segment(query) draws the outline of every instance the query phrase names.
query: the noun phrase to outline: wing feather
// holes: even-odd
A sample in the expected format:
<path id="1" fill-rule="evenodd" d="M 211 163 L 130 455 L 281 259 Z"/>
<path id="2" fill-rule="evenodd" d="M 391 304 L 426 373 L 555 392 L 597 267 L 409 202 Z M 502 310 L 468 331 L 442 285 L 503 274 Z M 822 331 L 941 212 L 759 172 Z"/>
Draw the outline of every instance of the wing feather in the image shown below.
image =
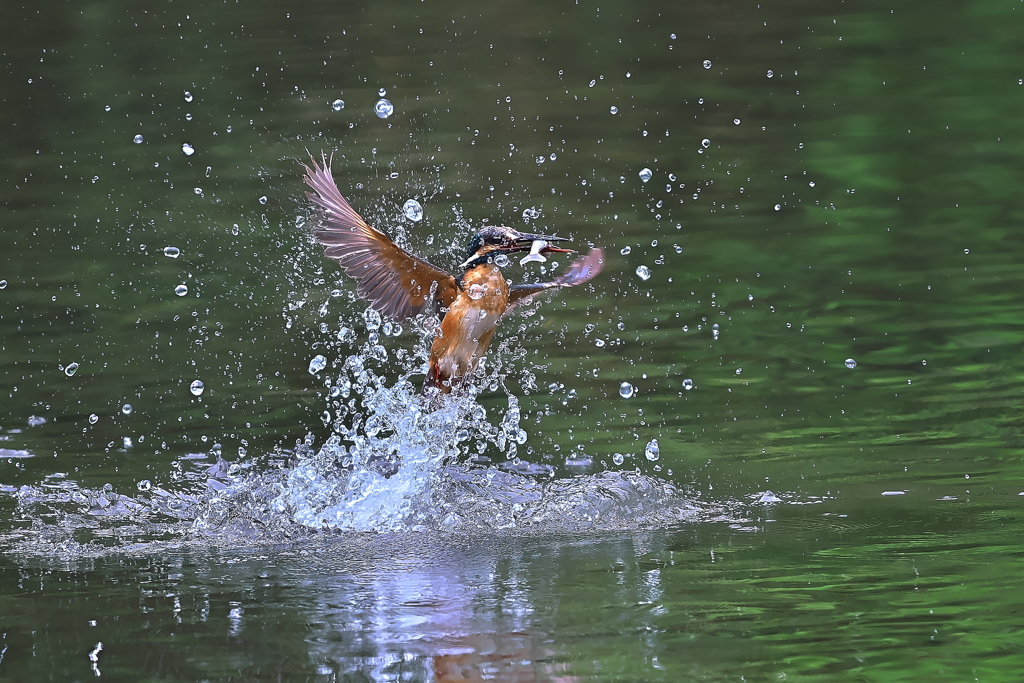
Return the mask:
<path id="1" fill-rule="evenodd" d="M 509 307 L 527 298 L 545 290 L 584 284 L 598 275 L 603 267 L 604 257 L 602 248 L 592 248 L 588 254 L 575 260 L 563 273 L 550 282 L 514 285 L 510 288 Z"/>
<path id="2" fill-rule="evenodd" d="M 451 274 L 403 250 L 383 233 L 368 225 L 342 196 L 332 176 L 329 158 L 322 153 L 322 163 L 311 157 L 312 168 L 305 167 L 304 182 L 314 191 L 305 193 L 309 200 L 322 210 L 322 219 L 312 233 L 325 249 L 325 255 L 336 260 L 346 273 L 358 281 L 357 292 L 368 300 L 381 313 L 399 321 L 412 317 L 426 310 L 437 310 L 451 305 L 458 293 L 457 282 Z"/>

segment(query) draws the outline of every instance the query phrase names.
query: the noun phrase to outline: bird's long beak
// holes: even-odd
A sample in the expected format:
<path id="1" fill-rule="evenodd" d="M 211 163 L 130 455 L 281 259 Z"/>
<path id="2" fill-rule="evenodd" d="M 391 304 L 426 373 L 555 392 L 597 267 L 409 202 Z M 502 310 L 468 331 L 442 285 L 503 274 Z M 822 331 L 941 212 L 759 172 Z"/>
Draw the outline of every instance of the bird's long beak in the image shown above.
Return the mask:
<path id="1" fill-rule="evenodd" d="M 542 241 L 546 243 L 538 252 L 542 254 L 553 253 L 576 253 L 571 249 L 566 249 L 552 246 L 550 242 L 559 241 L 568 241 L 569 238 L 562 238 L 564 237 L 528 233 L 518 233 L 517 240 L 517 244 L 513 247 L 502 248 L 502 252 L 511 253 L 522 251 L 530 251 L 535 241 Z"/>

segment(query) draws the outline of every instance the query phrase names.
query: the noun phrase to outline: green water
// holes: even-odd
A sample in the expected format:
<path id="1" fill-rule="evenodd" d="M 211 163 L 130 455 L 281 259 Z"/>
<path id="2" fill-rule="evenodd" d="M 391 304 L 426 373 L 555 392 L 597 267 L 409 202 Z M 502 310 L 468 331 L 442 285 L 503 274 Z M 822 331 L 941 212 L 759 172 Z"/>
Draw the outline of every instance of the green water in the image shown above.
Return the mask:
<path id="1" fill-rule="evenodd" d="M 3 131 L 0 331 L 0 533 L 9 538 L 0 561 L 0 680 L 15 680 L 445 680 L 689 680 L 1016 681 L 1022 668 L 1020 511 L 1024 235 L 1019 187 L 1024 179 L 1024 97 L 1020 3 L 987 1 L 967 5 L 802 3 L 460 3 L 210 4 L 43 3 L 7 8 L 0 32 Z M 334 151 L 338 185 L 367 218 L 434 262 L 453 267 L 473 226 L 491 222 L 553 231 L 606 248 L 609 262 L 594 286 L 561 293 L 534 315 L 506 320 L 492 359 L 509 369 L 506 387 L 521 400 L 529 440 L 520 455 L 567 477 L 566 458 L 590 457 L 596 469 L 636 470 L 674 483 L 712 513 L 654 530 L 491 536 L 332 534 L 262 545 L 182 541 L 167 519 L 168 542 L 140 544 L 69 501 L 50 515 L 17 506 L 17 492 L 105 486 L 131 496 L 140 480 L 186 491 L 191 463 L 209 463 L 216 443 L 227 459 L 269 467 L 273 450 L 327 440 L 325 385 L 306 370 L 314 355 L 343 356 L 335 331 L 364 309 L 307 236 L 300 163 L 318 150 Z M 422 224 L 400 218 L 409 197 L 424 203 Z M 372 113 L 381 88 L 396 110 L 386 121 Z M 392 351 L 417 343 L 409 330 L 385 342 Z M 508 403 L 500 390 L 481 399 L 493 414 Z M 656 437 L 661 459 L 648 461 L 643 446 Z M 101 555 L 75 541 L 117 549 Z"/>

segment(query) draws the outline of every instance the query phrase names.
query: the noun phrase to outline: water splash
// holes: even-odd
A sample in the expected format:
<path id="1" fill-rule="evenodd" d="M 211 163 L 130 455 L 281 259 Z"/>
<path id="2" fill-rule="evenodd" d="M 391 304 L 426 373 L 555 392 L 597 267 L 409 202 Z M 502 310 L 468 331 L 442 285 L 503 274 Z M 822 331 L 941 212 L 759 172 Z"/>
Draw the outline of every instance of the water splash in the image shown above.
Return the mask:
<path id="1" fill-rule="evenodd" d="M 364 341 L 352 347 L 353 330 L 325 348 L 314 377 L 323 382 L 330 436 L 319 448 L 310 434 L 293 448 L 229 463 L 222 459 L 219 443 L 208 453 L 189 459 L 171 485 L 144 479 L 123 494 L 108 486 L 88 490 L 67 479 L 57 486 L 0 489 L 17 500 L 17 517 L 32 523 L 0 539 L 0 546 L 13 545 L 25 553 L 42 556 L 76 557 L 160 549 L 168 544 L 210 543 L 235 547 L 276 545 L 321 532 L 550 534 L 663 527 L 720 515 L 665 481 L 633 471 L 582 472 L 558 479 L 552 467 L 519 460 L 519 450 L 528 441 L 518 397 L 508 393 L 506 405 L 487 409 L 478 402 L 478 392 L 503 387 L 503 369 L 498 357 L 461 396 L 423 396 L 417 386 L 428 352 L 427 324 L 417 320 L 408 326 L 422 334 L 410 353 L 400 346 L 388 352 L 379 342 L 380 316 L 364 313 L 359 325 Z M 499 467 L 483 463 L 482 453 L 497 453 L 507 461 Z M 593 459 L 581 450 L 573 456 L 583 463 Z M 653 439 L 646 450 L 649 459 L 658 442 Z"/>
<path id="2" fill-rule="evenodd" d="M 339 529 L 355 531 L 405 531 L 426 529 L 439 510 L 434 495 L 447 463 L 451 462 L 461 453 L 459 445 L 478 424 L 474 421 L 475 401 L 468 397 L 456 398 L 431 411 L 411 383 L 405 379 L 394 387 L 383 386 L 374 375 L 364 397 L 365 420 L 358 413 L 340 416 L 334 425 L 335 433 L 319 451 L 301 455 L 285 476 L 280 493 L 271 503 L 271 509 L 304 526 L 319 529 Z"/>
<path id="3" fill-rule="evenodd" d="M 664 481 L 633 472 L 603 472 L 555 479 L 553 468 L 519 460 L 519 451 L 528 439 L 518 398 L 509 392 L 506 406 L 487 409 L 477 401 L 479 391 L 492 391 L 504 385 L 503 368 L 496 358 L 461 395 L 421 396 L 418 385 L 429 347 L 428 324 L 413 323 L 422 336 L 411 352 L 401 348 L 389 351 L 379 344 L 380 316 L 368 308 L 361 322 L 366 341 L 329 361 L 325 356 L 318 376 L 324 381 L 331 437 L 318 449 L 310 436 L 298 443 L 286 466 L 274 472 L 253 472 L 225 479 L 197 516 L 197 528 L 209 533 L 258 520 L 261 528 L 289 534 L 323 530 L 358 532 L 501 532 L 545 529 L 555 531 L 663 526 L 690 519 L 698 511 L 677 488 Z M 500 467 L 471 463 L 489 461 L 495 450 L 505 461 Z M 402 374 L 397 381 L 386 376 L 397 367 Z"/>
<path id="4" fill-rule="evenodd" d="M 312 435 L 300 440 L 294 448 L 225 462 L 216 443 L 208 455 L 217 462 L 195 462 L 168 483 L 145 479 L 121 494 L 108 487 L 89 490 L 66 479 L 58 490 L 50 486 L 0 490 L 16 499 L 19 518 L 31 521 L 31 527 L 0 539 L 26 552 L 75 556 L 158 547 L 165 543 L 224 542 L 255 545 L 277 544 L 323 531 L 395 533 L 557 533 L 663 527 L 704 517 L 707 512 L 669 482 L 630 471 L 589 472 L 589 464 L 573 476 L 557 478 L 553 467 L 519 459 L 528 436 L 517 396 L 506 392 L 507 405 L 486 408 L 477 401 L 479 391 L 496 392 L 505 385 L 501 356 L 514 352 L 498 350 L 462 395 L 424 396 L 418 390 L 434 324 L 416 319 L 403 329 L 369 309 L 340 320 L 344 334 L 332 334 L 310 363 L 310 372 L 323 386 L 325 422 L 332 435 L 318 448 Z M 411 350 L 399 341 L 385 349 L 381 337 L 402 334 L 405 328 L 419 335 Z M 593 463 L 594 455 L 579 450 L 574 461 Z M 121 412 L 127 416 L 133 409 L 124 403 Z"/>
<path id="5" fill-rule="evenodd" d="M 472 455 L 470 446 L 494 447 L 513 459 L 526 434 L 521 428 L 517 397 L 509 395 L 507 408 L 497 426 L 488 422 L 486 409 L 478 403 L 474 386 L 461 395 L 424 397 L 411 379 L 425 366 L 427 351 L 425 339 L 409 354 L 400 349 L 391 354 L 379 342 L 380 314 L 368 308 L 362 317 L 368 338 L 356 352 L 341 356 L 334 363 L 335 370 L 324 374 L 332 435 L 318 451 L 305 442 L 296 451 L 292 467 L 286 471 L 269 509 L 305 527 L 368 531 L 401 531 L 429 529 L 442 510 L 436 496 L 449 466 Z M 382 372 L 396 361 L 405 374 L 393 383 Z M 325 357 L 318 365 L 324 370 L 328 365 Z M 490 385 L 486 371 L 481 385 Z"/>

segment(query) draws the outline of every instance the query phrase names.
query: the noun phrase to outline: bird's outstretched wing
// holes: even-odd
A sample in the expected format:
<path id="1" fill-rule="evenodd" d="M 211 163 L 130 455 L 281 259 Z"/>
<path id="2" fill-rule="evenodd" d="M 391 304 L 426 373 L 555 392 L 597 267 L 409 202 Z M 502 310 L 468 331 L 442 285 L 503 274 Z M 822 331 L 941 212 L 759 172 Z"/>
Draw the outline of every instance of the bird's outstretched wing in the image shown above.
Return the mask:
<path id="1" fill-rule="evenodd" d="M 338 261 L 343 270 L 357 281 L 357 292 L 383 314 L 399 321 L 412 317 L 426 310 L 437 310 L 451 305 L 459 291 L 453 275 L 403 250 L 384 234 L 368 225 L 342 196 L 332 176 L 329 159 L 322 152 L 322 164 L 311 157 L 312 168 L 306 167 L 304 180 L 315 192 L 306 192 L 306 196 L 324 211 L 322 219 L 312 233 L 325 248 L 325 254 Z"/>
<path id="2" fill-rule="evenodd" d="M 560 275 L 550 282 L 514 285 L 510 288 L 509 307 L 527 298 L 545 290 L 584 284 L 598 275 L 603 267 L 604 260 L 603 249 L 595 247 L 586 255 L 576 260 Z"/>

